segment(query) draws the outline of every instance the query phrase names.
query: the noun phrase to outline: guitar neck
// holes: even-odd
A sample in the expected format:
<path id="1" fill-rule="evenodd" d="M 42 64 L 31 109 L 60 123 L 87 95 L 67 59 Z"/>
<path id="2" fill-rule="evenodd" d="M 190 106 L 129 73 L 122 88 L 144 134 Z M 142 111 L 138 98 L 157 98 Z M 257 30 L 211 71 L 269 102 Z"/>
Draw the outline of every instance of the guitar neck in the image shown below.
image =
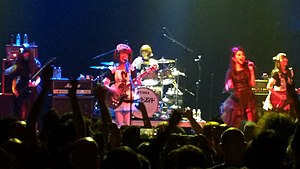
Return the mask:
<path id="1" fill-rule="evenodd" d="M 149 67 L 146 71 L 140 74 L 135 78 L 132 80 L 133 82 L 139 79 L 141 79 L 146 75 L 151 72 L 157 69 L 157 65 L 152 65 L 154 66 Z M 124 91 L 128 90 L 131 85 L 132 84 L 127 84 L 126 87 L 123 88 L 123 92 Z"/>
<path id="2" fill-rule="evenodd" d="M 31 78 L 31 80 L 35 79 L 44 68 L 56 59 L 56 57 L 53 58 L 47 62 L 47 63 L 43 65 L 43 67 L 38 70 Z"/>
<path id="3" fill-rule="evenodd" d="M 147 70 L 140 74 L 139 74 L 137 78 L 141 79 L 142 78 L 149 73 L 157 69 L 157 65 L 152 65 L 152 66 L 147 69 Z"/>

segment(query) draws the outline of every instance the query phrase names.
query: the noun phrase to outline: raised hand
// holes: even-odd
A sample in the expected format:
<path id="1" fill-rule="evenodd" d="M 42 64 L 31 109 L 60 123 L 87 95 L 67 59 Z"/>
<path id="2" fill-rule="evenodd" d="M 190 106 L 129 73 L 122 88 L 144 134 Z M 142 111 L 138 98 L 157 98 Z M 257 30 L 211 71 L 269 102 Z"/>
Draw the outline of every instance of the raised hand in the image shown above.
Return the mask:
<path id="1" fill-rule="evenodd" d="M 71 89 L 70 87 L 68 94 L 69 97 L 73 97 L 76 96 L 76 92 L 78 88 L 78 81 L 75 79 L 74 79 L 70 81 L 71 85 Z"/>
<path id="2" fill-rule="evenodd" d="M 176 125 L 177 127 L 177 125 L 180 121 L 182 119 L 182 115 L 180 111 L 176 109 L 177 110 L 173 110 L 171 117 L 169 121 L 169 126 L 170 128 L 174 128 Z"/>
<path id="3" fill-rule="evenodd" d="M 138 103 L 140 104 L 136 105 L 136 109 L 137 108 L 142 112 L 147 112 L 146 108 L 144 104 L 145 103 Z"/>

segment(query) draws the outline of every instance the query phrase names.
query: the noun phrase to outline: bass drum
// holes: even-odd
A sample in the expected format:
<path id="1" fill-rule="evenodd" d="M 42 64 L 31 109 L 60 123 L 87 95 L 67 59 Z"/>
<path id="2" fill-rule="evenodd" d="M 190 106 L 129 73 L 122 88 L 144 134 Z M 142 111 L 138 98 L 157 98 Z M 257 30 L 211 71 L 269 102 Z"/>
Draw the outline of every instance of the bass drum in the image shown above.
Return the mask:
<path id="1" fill-rule="evenodd" d="M 152 90 L 148 88 L 144 87 L 140 87 L 136 89 L 135 100 L 140 100 L 137 102 L 141 102 L 144 103 L 145 106 L 147 111 L 148 117 L 153 117 L 154 113 L 157 112 L 158 108 L 158 104 L 159 102 L 157 94 Z M 142 119 L 142 115 L 141 111 L 137 109 L 137 110 L 133 112 L 133 115 L 134 117 Z M 140 103 L 136 103 L 134 104 L 138 104 Z"/>

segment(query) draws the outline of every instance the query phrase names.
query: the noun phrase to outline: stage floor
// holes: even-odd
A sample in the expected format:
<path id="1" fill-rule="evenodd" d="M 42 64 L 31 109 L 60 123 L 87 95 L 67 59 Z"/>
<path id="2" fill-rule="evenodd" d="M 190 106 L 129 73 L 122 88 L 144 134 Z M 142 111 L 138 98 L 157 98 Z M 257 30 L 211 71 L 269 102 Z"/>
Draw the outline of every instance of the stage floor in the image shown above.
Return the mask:
<path id="1" fill-rule="evenodd" d="M 184 121 L 180 121 L 178 125 L 179 127 L 183 127 L 187 128 L 191 127 L 190 122 L 188 121 L 182 120 Z M 144 125 L 142 120 L 138 119 L 134 119 L 131 121 L 131 125 L 142 126 Z M 159 123 L 164 122 L 166 121 L 163 120 L 150 120 L 152 126 L 157 126 Z M 205 125 L 206 121 L 203 120 L 203 121 L 198 122 L 198 124 L 199 124 L 203 127 Z"/>

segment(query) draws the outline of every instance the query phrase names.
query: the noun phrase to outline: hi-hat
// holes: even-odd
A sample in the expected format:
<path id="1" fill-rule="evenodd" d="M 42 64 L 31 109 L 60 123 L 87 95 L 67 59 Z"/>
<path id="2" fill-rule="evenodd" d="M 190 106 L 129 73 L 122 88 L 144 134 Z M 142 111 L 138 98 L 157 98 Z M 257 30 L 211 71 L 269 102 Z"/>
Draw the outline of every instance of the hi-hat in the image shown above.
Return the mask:
<path id="1" fill-rule="evenodd" d="M 100 70 L 109 69 L 109 66 L 91 66 L 88 68 Z"/>
<path id="2" fill-rule="evenodd" d="M 166 59 L 163 57 L 160 59 L 156 61 L 160 64 L 170 63 L 174 63 L 176 61 L 171 59 Z"/>

